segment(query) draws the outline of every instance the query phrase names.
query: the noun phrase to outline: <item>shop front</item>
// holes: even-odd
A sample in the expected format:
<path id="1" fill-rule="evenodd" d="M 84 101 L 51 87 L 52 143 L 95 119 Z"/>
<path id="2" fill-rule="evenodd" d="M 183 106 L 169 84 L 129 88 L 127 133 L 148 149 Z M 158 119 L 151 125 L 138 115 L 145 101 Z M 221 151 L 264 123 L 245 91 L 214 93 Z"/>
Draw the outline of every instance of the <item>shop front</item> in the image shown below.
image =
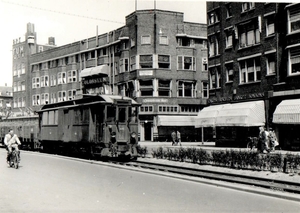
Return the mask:
<path id="1" fill-rule="evenodd" d="M 228 104 L 221 105 L 211 106 L 211 110 L 205 109 L 200 112 L 196 121 L 198 127 L 207 127 L 205 126 L 215 127 L 215 138 L 216 146 L 237 147 L 246 147 L 248 137 L 258 137 L 259 131 L 259 126 L 265 126 L 265 106 L 264 101 L 250 101 L 252 102 L 247 102 Z"/>
<path id="2" fill-rule="evenodd" d="M 280 103 L 277 106 L 274 112 L 273 117 L 273 122 L 275 129 L 275 131 L 277 134 L 279 145 L 282 149 L 288 150 L 299 151 L 300 149 L 300 99 L 292 99 L 288 100 L 284 100 Z"/>
<path id="3" fill-rule="evenodd" d="M 199 136 L 198 136 L 196 131 L 195 130 L 195 120 L 196 116 L 170 116 L 158 115 L 157 118 L 157 127 L 158 135 L 157 140 L 160 141 L 171 141 L 171 133 L 174 131 L 179 131 L 181 135 L 181 141 L 186 142 L 192 142 L 197 141 L 199 140 Z"/>

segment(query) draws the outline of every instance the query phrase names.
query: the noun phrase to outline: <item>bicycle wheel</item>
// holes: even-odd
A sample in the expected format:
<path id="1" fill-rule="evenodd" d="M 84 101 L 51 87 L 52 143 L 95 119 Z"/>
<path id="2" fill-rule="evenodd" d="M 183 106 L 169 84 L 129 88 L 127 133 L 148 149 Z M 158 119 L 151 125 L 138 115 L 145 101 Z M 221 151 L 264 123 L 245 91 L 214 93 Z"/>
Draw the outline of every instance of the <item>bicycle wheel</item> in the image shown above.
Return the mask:
<path id="1" fill-rule="evenodd" d="M 14 160 L 14 165 L 15 169 L 18 169 L 19 165 L 18 160 L 18 155 L 19 154 L 15 153 Z"/>

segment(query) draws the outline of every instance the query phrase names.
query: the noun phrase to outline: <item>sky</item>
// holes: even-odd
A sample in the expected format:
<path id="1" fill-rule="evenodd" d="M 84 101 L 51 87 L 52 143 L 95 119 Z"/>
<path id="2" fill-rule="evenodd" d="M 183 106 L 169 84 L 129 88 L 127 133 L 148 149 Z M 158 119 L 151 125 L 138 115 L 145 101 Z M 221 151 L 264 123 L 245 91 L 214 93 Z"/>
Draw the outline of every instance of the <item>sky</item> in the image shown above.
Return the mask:
<path id="1" fill-rule="evenodd" d="M 85 38 L 96 36 L 97 26 L 99 35 L 118 28 L 125 25 L 125 17 L 136 10 L 153 9 L 155 4 L 157 9 L 184 12 L 184 21 L 191 22 L 206 23 L 206 2 L 202 0 L 83 0 L 0 0 L 0 20 L 1 28 L 0 39 L 2 42 L 0 50 L 1 69 L 0 78 L 0 86 L 8 85 L 12 86 L 12 48 L 13 40 L 21 37 L 21 41 L 24 41 L 24 37 L 26 30 L 27 23 L 34 23 L 37 36 L 37 44 L 48 44 L 48 37 L 55 37 L 55 44 L 59 46 L 81 40 Z"/>

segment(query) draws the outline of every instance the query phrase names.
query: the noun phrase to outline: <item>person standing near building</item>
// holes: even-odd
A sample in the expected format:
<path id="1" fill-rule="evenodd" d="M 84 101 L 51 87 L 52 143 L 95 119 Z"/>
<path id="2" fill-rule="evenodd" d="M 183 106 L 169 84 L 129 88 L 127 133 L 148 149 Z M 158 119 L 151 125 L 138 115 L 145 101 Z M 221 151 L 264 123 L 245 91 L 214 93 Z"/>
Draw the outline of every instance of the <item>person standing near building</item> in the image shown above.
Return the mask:
<path id="1" fill-rule="evenodd" d="M 176 134 L 177 138 L 177 141 L 181 147 L 181 135 L 179 131 L 177 130 Z"/>
<path id="2" fill-rule="evenodd" d="M 171 134 L 172 143 L 172 147 L 175 143 L 176 146 L 176 132 L 173 130 Z"/>

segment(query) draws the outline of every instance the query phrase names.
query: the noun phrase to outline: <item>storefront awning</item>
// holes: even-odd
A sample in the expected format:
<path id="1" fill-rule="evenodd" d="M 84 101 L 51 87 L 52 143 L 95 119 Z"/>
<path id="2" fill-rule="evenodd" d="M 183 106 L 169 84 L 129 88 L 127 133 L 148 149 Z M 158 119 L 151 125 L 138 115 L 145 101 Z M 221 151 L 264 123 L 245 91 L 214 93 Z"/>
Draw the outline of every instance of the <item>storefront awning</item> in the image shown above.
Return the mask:
<path id="1" fill-rule="evenodd" d="M 195 128 L 206 127 L 211 127 L 215 126 L 216 119 L 219 113 L 219 111 L 226 105 L 214 105 L 216 106 L 211 106 L 203 108 L 198 114 L 198 115 L 195 119 Z"/>
<path id="2" fill-rule="evenodd" d="M 98 66 L 84 69 L 80 72 L 80 76 L 81 78 L 84 77 L 95 75 L 99 75 L 108 76 L 109 74 L 109 67 L 106 65 L 102 65 Z"/>
<path id="3" fill-rule="evenodd" d="M 194 120 L 196 116 L 160 116 L 159 114 L 158 119 L 157 126 L 194 126 Z"/>
<path id="4" fill-rule="evenodd" d="M 273 115 L 273 123 L 282 124 L 300 124 L 300 99 L 296 99 L 292 100 L 284 100 L 277 106 Z"/>
<path id="5" fill-rule="evenodd" d="M 246 102 L 231 104 L 227 104 L 220 110 L 218 115 L 216 119 L 216 126 L 241 126 L 245 127 L 256 126 L 264 126 L 265 124 L 265 114 L 264 101 L 253 101 L 251 102 Z"/>

